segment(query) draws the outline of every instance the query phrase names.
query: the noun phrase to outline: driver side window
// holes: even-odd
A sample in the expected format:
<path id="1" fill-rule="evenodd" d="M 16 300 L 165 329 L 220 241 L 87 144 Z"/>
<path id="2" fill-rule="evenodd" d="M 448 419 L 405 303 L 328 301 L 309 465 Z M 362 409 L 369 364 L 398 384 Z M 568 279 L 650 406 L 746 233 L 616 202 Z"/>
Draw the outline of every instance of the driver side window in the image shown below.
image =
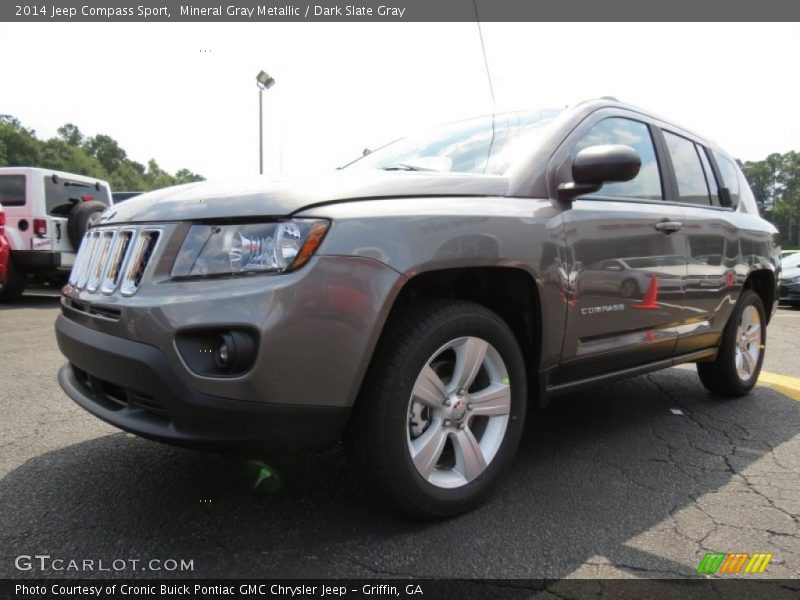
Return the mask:
<path id="1" fill-rule="evenodd" d="M 650 200 L 663 200 L 661 180 L 654 144 L 648 126 L 641 122 L 625 118 L 612 117 L 603 120 L 592 127 L 576 145 L 573 151 L 573 156 L 586 147 L 598 145 L 619 144 L 628 146 L 636 150 L 641 159 L 641 167 L 637 176 L 631 181 L 605 184 L 596 195 L 600 196 Z"/>

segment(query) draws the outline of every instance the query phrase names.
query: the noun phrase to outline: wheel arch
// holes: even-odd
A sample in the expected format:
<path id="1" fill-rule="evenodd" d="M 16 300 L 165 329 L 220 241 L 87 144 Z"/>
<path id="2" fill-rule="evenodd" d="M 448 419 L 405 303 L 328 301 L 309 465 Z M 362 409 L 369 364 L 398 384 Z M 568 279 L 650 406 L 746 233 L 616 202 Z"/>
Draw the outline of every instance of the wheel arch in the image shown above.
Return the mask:
<path id="1" fill-rule="evenodd" d="M 380 352 L 381 344 L 389 323 L 396 313 L 414 303 L 426 300 L 465 300 L 478 303 L 497 313 L 509 327 L 520 346 L 526 365 L 529 395 L 537 394 L 539 387 L 539 366 L 541 362 L 543 338 L 541 325 L 543 317 L 540 291 L 535 275 L 522 267 L 499 266 L 476 266 L 447 268 L 421 272 L 406 280 L 393 299 L 373 348 L 365 371 L 362 376 L 355 402 L 359 402 L 364 384 L 375 356 Z"/>
<path id="2" fill-rule="evenodd" d="M 752 270 L 748 275 L 743 286 L 746 289 L 751 289 L 758 294 L 762 301 L 765 309 L 767 322 L 769 322 L 774 312 L 775 303 L 778 297 L 777 288 L 777 280 L 773 271 L 765 268 Z"/>

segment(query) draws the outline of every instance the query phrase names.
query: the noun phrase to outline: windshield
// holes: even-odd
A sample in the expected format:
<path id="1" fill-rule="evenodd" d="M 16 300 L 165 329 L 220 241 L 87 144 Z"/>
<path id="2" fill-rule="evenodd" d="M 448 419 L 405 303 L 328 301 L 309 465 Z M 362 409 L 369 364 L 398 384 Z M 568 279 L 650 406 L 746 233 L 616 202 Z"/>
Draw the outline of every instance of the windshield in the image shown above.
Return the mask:
<path id="1" fill-rule="evenodd" d="M 502 174 L 510 167 L 517 154 L 515 150 L 521 144 L 530 143 L 560 111 L 553 109 L 548 109 L 475 118 L 438 127 L 423 133 L 398 140 L 380 148 L 349 164 L 344 168 L 357 168 L 399 170 L 411 170 L 472 173 Z"/>

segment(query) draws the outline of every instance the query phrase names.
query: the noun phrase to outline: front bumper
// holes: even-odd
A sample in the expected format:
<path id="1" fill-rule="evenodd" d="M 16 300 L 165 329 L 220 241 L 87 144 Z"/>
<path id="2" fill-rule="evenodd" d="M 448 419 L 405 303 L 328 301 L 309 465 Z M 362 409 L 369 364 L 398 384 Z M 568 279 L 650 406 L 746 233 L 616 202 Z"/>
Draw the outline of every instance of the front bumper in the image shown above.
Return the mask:
<path id="1" fill-rule="evenodd" d="M 270 404 L 238 400 L 205 394 L 191 389 L 169 367 L 162 352 L 152 346 L 102 333 L 82 326 L 60 315 L 56 322 L 56 336 L 61 351 L 70 361 L 59 370 L 59 383 L 66 393 L 79 405 L 101 419 L 119 428 L 151 439 L 185 446 L 250 448 L 275 452 L 322 449 L 337 442 L 351 409 L 344 407 Z"/>
<path id="2" fill-rule="evenodd" d="M 74 253 L 69 253 L 57 251 L 23 250 L 13 250 L 12 257 L 16 264 L 27 269 L 34 270 L 68 269 L 71 268 L 74 262 Z"/>
<path id="3" fill-rule="evenodd" d="M 782 304 L 789 304 L 800 305 L 800 283 L 787 283 L 781 282 L 779 286 L 779 302 Z"/>

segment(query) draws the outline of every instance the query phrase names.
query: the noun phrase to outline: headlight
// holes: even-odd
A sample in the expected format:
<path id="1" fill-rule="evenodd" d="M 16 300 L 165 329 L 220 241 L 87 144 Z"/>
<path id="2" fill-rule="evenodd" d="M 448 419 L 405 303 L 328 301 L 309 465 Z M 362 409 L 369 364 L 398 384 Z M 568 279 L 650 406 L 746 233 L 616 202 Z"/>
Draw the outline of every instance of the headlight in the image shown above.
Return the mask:
<path id="1" fill-rule="evenodd" d="M 208 276 L 226 274 L 270 272 L 281 272 L 296 269 L 306 263 L 319 246 L 329 226 L 328 221 L 308 219 L 295 219 L 290 221 L 225 225 L 193 225 L 187 234 L 172 270 L 172 277 Z"/>

